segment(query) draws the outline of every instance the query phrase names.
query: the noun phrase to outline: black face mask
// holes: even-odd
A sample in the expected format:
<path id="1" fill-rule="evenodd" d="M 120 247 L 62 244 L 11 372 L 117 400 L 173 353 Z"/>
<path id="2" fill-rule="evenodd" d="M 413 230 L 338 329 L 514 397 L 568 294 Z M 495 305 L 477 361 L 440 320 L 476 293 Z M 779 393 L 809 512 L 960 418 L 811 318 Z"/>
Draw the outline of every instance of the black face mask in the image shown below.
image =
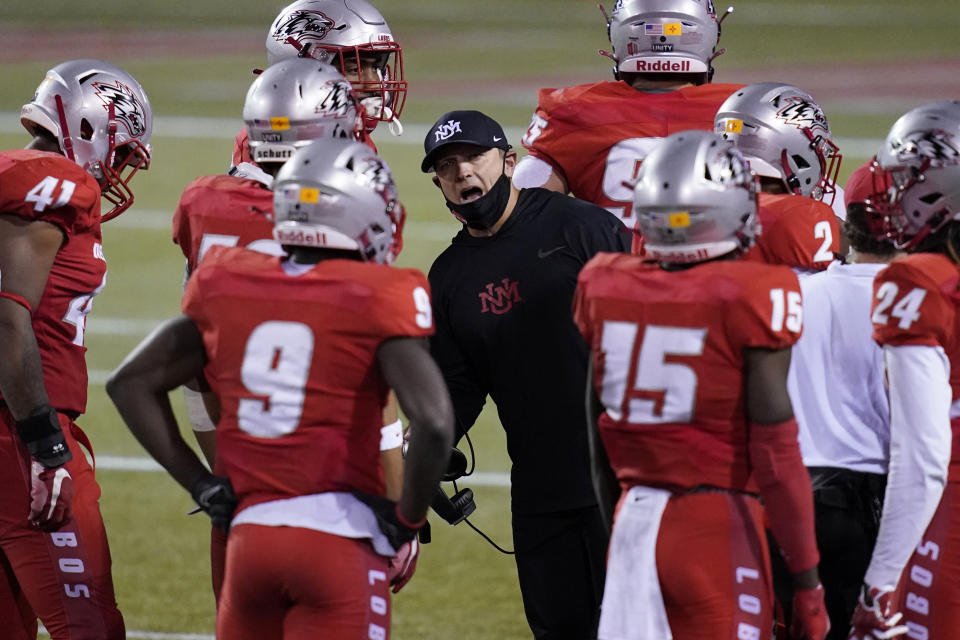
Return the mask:
<path id="1" fill-rule="evenodd" d="M 505 211 L 511 192 L 511 180 L 503 173 L 497 181 L 486 194 L 471 202 L 462 204 L 455 204 L 447 200 L 446 205 L 458 219 L 470 228 L 483 231 L 487 231 L 498 221 Z"/>

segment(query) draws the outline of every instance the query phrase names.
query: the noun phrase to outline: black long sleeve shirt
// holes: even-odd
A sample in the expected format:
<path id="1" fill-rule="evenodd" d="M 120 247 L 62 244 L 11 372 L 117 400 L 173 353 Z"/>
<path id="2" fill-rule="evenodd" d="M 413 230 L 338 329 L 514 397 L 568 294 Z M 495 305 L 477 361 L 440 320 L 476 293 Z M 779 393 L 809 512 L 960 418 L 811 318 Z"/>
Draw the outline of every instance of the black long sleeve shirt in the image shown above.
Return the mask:
<path id="1" fill-rule="evenodd" d="M 584 405 L 588 349 L 572 319 L 572 301 L 579 271 L 594 254 L 604 251 L 628 251 L 631 235 L 615 216 L 595 205 L 543 189 L 522 189 L 514 211 L 493 237 L 474 238 L 463 229 L 435 261 L 429 273 L 437 329 L 430 346 L 450 388 L 460 432 L 473 426 L 488 393 L 495 403 L 507 437 L 508 453 L 512 461 L 512 509 L 516 514 L 546 513 L 589 506 L 597 503 L 591 484 Z"/>

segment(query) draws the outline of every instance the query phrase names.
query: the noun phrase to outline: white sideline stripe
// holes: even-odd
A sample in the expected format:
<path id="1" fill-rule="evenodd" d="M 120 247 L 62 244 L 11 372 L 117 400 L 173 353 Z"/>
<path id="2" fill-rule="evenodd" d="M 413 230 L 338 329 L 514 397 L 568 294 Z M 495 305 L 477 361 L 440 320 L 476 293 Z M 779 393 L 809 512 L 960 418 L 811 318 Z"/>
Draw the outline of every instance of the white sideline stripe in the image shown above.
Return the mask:
<path id="1" fill-rule="evenodd" d="M 157 632 L 141 630 L 128 630 L 126 632 L 126 638 L 133 640 L 215 640 L 214 634 L 194 633 L 170 632 Z M 39 634 L 49 635 L 45 628 L 40 625 Z"/>
<path id="2" fill-rule="evenodd" d="M 157 116 L 154 123 L 154 137 L 163 137 L 205 139 L 233 139 L 242 126 L 241 121 L 227 118 Z M 403 137 L 376 134 L 375 142 L 379 145 L 399 144 L 420 146 L 430 127 L 426 124 L 405 124 Z M 867 157 L 874 155 L 883 140 L 868 138 L 838 138 L 834 140 L 846 156 Z M 19 122 L 19 113 L 11 112 L 0 112 L 0 133 L 8 134 L 25 132 Z M 514 146 L 519 149 L 519 141 L 526 130 L 516 127 L 506 127 L 505 132 L 508 139 L 514 141 Z M 122 221 L 137 217 L 129 212 L 111 224 L 119 226 Z M 846 111 L 848 107 L 853 109 L 857 103 L 848 101 L 842 103 L 840 111 Z M 163 214 L 167 217 L 163 229 L 168 229 L 172 212 Z M 898 109 L 896 104 L 891 104 L 892 109 L 891 113 L 897 113 L 908 108 Z M 408 227 L 416 225 L 408 221 Z M 861 113 L 863 109 L 851 112 Z"/>
<path id="3" fill-rule="evenodd" d="M 97 455 L 96 460 L 97 470 L 141 472 L 154 472 L 163 471 L 162 467 L 151 458 L 143 457 L 103 455 Z M 476 472 L 462 480 L 463 484 L 467 486 L 498 487 L 510 487 L 509 473 L 503 472 Z"/>

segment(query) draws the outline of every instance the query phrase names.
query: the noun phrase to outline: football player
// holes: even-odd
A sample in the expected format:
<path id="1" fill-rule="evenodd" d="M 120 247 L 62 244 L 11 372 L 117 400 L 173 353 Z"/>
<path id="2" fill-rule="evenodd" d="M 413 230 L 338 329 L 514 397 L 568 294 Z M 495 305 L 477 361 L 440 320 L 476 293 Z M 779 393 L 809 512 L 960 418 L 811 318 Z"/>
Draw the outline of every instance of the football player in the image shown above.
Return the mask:
<path id="1" fill-rule="evenodd" d="M 679 640 L 719 637 L 769 638 L 773 610 L 770 564 L 763 528 L 768 519 L 794 577 L 797 637 L 822 640 L 829 628 L 818 576 L 810 484 L 797 447 L 797 429 L 786 388 L 791 347 L 800 335 L 803 309 L 797 276 L 788 268 L 735 259 L 752 246 L 758 233 L 755 178 L 738 149 L 711 132 L 689 131 L 670 135 L 643 161 L 635 188 L 634 203 L 649 262 L 636 255 L 598 254 L 580 273 L 574 308 L 575 320 L 591 348 L 596 423 L 591 430 L 596 479 L 605 479 L 604 468 L 611 468 L 623 490 L 613 524 L 599 633 L 599 638 L 673 638 Z M 601 480 L 597 489 L 609 512 L 619 489 Z"/>
<path id="2" fill-rule="evenodd" d="M 407 86 L 404 76 L 401 46 L 394 38 L 384 18 L 374 6 L 365 0 L 297 0 L 280 11 L 270 27 L 266 39 L 267 61 L 269 66 L 295 57 L 310 57 L 333 65 L 351 82 L 361 106 L 365 135 L 371 133 L 381 121 L 387 122 L 393 135 L 401 135 L 402 129 L 399 118 L 405 102 Z M 231 166 L 251 161 L 248 132 L 246 128 L 236 136 Z M 371 140 L 365 138 L 368 144 L 375 149 Z"/>
<path id="3" fill-rule="evenodd" d="M 332 66 L 310 58 L 292 58 L 272 65 L 253 82 L 248 92 L 243 113 L 254 163 L 241 163 L 228 175 L 204 176 L 192 182 L 184 191 L 174 216 L 173 237 L 185 256 L 187 277 L 192 273 L 210 248 L 217 245 L 240 246 L 274 255 L 282 255 L 283 251 L 273 238 L 273 213 L 271 185 L 275 174 L 296 149 L 318 138 L 361 139 L 363 132 L 358 106 L 350 84 Z M 201 395 L 202 386 L 198 381 L 185 388 L 186 405 L 198 441 L 211 467 L 215 467 L 215 446 L 214 421 L 208 415 L 217 416 L 216 398 L 211 394 Z M 401 450 L 402 432 L 394 402 L 385 413 L 383 445 L 389 497 L 396 499 L 399 495 L 402 466 Z M 224 539 L 215 527 L 212 531 L 211 563 L 214 593 L 218 596 L 223 579 Z M 388 253 L 391 261 L 400 250 L 400 227 Z"/>
<path id="4" fill-rule="evenodd" d="M 189 280 L 181 314 L 148 337 L 113 374 L 106 387 L 131 430 L 148 450 L 194 498 L 220 528 L 229 527 L 226 579 L 218 611 L 217 637 L 240 639 L 328 637 L 335 638 L 388 637 L 390 617 L 388 588 L 406 576 L 388 571 L 388 559 L 415 537 L 447 462 L 453 435 L 451 401 L 423 339 L 434 331 L 427 279 L 417 270 L 385 267 L 394 239 L 392 222 L 400 208 L 389 167 L 366 146 L 351 140 L 323 139 L 298 150 L 278 174 L 274 193 L 275 239 L 291 253 L 285 258 L 237 248 L 214 248 Z M 221 402 L 217 462 L 222 478 L 211 475 L 181 438 L 165 393 L 204 371 Z M 394 389 L 412 425 L 400 502 L 385 499 L 379 459 L 381 416 L 389 387 Z"/>
<path id="5" fill-rule="evenodd" d="M 872 161 L 855 170 L 846 185 L 847 216 L 842 229 L 851 249 L 846 263 L 832 262 L 826 270 L 801 280 L 801 291 L 806 309 L 816 310 L 805 316 L 803 335 L 794 347 L 788 380 L 788 389 L 798 422 L 801 453 L 813 484 L 818 547 L 822 558 L 819 567 L 832 628 L 828 640 L 845 640 L 876 539 L 888 469 L 890 434 L 889 410 L 882 350 L 873 340 L 870 318 L 874 276 L 900 253 L 889 240 L 872 236 L 863 205 L 873 195 Z M 780 601 L 790 603 L 787 593 L 781 594 Z"/>
<path id="6" fill-rule="evenodd" d="M 0 152 L 0 460 L 0 563 L 4 568 L 0 584 L 0 615 L 5 639 L 36 639 L 38 616 L 53 639 L 124 639 L 124 623 L 115 601 L 108 544 L 98 504 L 100 489 L 80 443 L 92 454 L 89 441 L 75 421 L 86 410 L 87 390 L 84 338 L 85 320 L 94 298 L 105 287 L 107 271 L 100 224 L 122 213 L 134 201 L 129 181 L 138 170 L 149 167 L 152 112 L 145 92 L 133 77 L 115 65 L 89 58 L 65 62 L 49 70 L 30 102 L 21 108 L 21 122 L 33 138 L 26 149 Z M 101 197 L 109 203 L 110 209 L 101 215 Z"/>
<path id="7" fill-rule="evenodd" d="M 911 638 L 949 638 L 960 628 L 960 511 L 956 503 L 959 481 L 957 404 L 960 386 L 960 355 L 955 336 L 960 323 L 956 294 L 960 260 L 960 101 L 940 101 L 921 106 L 903 115 L 892 127 L 876 157 L 877 168 L 888 171 L 893 185 L 886 191 L 880 181 L 867 206 L 868 215 L 874 215 L 879 233 L 892 238 L 898 247 L 911 254 L 895 261 L 875 277 L 872 316 L 875 340 L 882 346 L 889 382 L 890 414 L 890 470 L 877 542 L 865 577 L 861 599 L 853 619 L 852 638 L 893 637 L 900 613 Z"/>
<path id="8" fill-rule="evenodd" d="M 720 104 L 741 85 L 710 84 L 714 73 L 712 61 L 725 50 L 716 51 L 720 35 L 720 23 L 711 0 L 618 0 L 606 21 L 613 52 L 600 52 L 613 60 L 615 82 L 602 82 L 558 89 L 541 89 L 539 103 L 522 142 L 530 153 L 517 166 L 513 180 L 519 188 L 544 187 L 606 207 L 631 229 L 635 226 L 631 206 L 630 186 L 642 161 L 668 134 L 689 129 L 713 130 L 713 118 Z"/>
<path id="9" fill-rule="evenodd" d="M 838 194 L 836 182 L 841 156 L 832 140 L 828 122 L 819 104 L 807 93 L 793 86 L 781 83 L 756 83 L 736 91 L 720 106 L 715 119 L 715 132 L 735 143 L 760 177 L 761 193 L 758 199 L 759 220 L 764 232 L 746 258 L 793 267 L 803 273 L 826 269 L 840 250 L 840 237 L 836 215 L 830 205 Z M 842 207 L 843 199 L 841 194 L 838 201 Z"/>

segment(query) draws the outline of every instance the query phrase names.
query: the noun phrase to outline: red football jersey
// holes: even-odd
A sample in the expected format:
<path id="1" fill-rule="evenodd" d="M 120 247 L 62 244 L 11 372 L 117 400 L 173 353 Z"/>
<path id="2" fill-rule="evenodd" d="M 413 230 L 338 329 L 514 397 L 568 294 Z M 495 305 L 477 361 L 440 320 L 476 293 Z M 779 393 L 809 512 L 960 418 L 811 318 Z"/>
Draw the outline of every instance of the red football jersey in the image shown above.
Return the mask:
<path id="1" fill-rule="evenodd" d="M 249 143 L 249 134 L 247 128 L 243 127 L 236 137 L 232 154 L 232 167 L 244 162 L 254 163 L 250 150 Z M 378 149 L 367 132 L 362 132 L 360 141 L 367 145 L 376 153 Z"/>
<path id="2" fill-rule="evenodd" d="M 624 489 L 637 484 L 670 488 L 708 485 L 754 492 L 747 448 L 748 427 L 745 409 L 743 348 L 752 347 L 779 349 L 789 347 L 799 338 L 802 322 L 801 293 L 796 275 L 789 268 L 742 261 L 707 262 L 681 271 L 667 271 L 637 256 L 622 254 L 598 254 L 580 273 L 574 306 L 574 318 L 591 349 L 596 389 L 604 409 L 598 424 L 612 466 Z"/>
<path id="3" fill-rule="evenodd" d="M 724 100 L 743 85 L 709 84 L 662 93 L 641 92 L 622 82 L 601 82 L 560 89 L 540 89 L 538 106 L 522 142 L 530 154 L 551 164 L 557 173 L 564 177 L 571 193 L 576 197 L 607 208 L 632 229 L 635 222 L 632 212 L 632 190 L 628 183 L 634 179 L 642 161 L 661 139 L 675 132 L 692 129 L 713 131 L 715 114 Z"/>
<path id="4" fill-rule="evenodd" d="M 759 193 L 758 198 L 758 216 L 761 226 L 761 233 L 755 246 L 745 254 L 744 259 L 808 270 L 823 270 L 834 260 L 839 249 L 839 230 L 836 216 L 832 208 L 825 204 L 807 197 L 790 194 L 775 194 Z"/>
<path id="5" fill-rule="evenodd" d="M 201 329 L 208 358 L 206 377 L 221 401 L 222 413 L 217 429 L 218 463 L 231 480 L 243 508 L 261 502 L 323 492 L 359 490 L 380 495 L 384 494 L 380 468 L 380 429 L 388 388 L 376 363 L 376 350 L 385 339 L 401 336 L 423 337 L 434 333 L 427 279 L 421 272 L 349 260 L 326 260 L 311 268 L 240 248 L 215 248 L 189 280 L 182 309 Z"/>
<path id="6" fill-rule="evenodd" d="M 51 404 L 59 410 L 78 415 L 85 411 L 87 396 L 87 373 L 84 342 L 85 320 L 93 299 L 104 287 L 107 273 L 100 227 L 100 189 L 95 179 L 75 163 L 58 154 L 31 150 L 13 150 L 0 153 L 0 212 L 32 220 L 41 220 L 54 224 L 63 231 L 66 241 L 59 250 L 52 266 L 41 301 L 31 317 L 40 352 L 44 381 Z"/>
<path id="7" fill-rule="evenodd" d="M 173 241 L 179 245 L 187 261 L 188 269 L 192 273 L 211 246 L 241 246 L 273 255 L 283 255 L 280 245 L 273 240 L 273 193 L 258 181 L 226 175 L 202 176 L 189 184 L 182 194 L 173 218 Z"/>
<path id="8" fill-rule="evenodd" d="M 909 345 L 938 346 L 943 348 L 950 365 L 949 381 L 952 393 L 951 420 L 953 443 L 949 477 L 952 483 L 960 473 L 960 365 L 960 315 L 956 312 L 960 301 L 960 268 L 945 255 L 929 253 L 917 253 L 898 258 L 875 276 L 872 315 L 875 341 L 882 345 L 900 346 Z"/>
<path id="9" fill-rule="evenodd" d="M 950 380 L 954 401 L 960 399 L 960 316 L 956 311 L 960 301 L 960 269 L 945 254 L 917 253 L 896 259 L 875 277 L 873 308 L 871 317 L 874 327 L 874 338 L 879 344 L 896 346 L 909 345 L 939 346 L 943 348 L 950 362 Z"/>

